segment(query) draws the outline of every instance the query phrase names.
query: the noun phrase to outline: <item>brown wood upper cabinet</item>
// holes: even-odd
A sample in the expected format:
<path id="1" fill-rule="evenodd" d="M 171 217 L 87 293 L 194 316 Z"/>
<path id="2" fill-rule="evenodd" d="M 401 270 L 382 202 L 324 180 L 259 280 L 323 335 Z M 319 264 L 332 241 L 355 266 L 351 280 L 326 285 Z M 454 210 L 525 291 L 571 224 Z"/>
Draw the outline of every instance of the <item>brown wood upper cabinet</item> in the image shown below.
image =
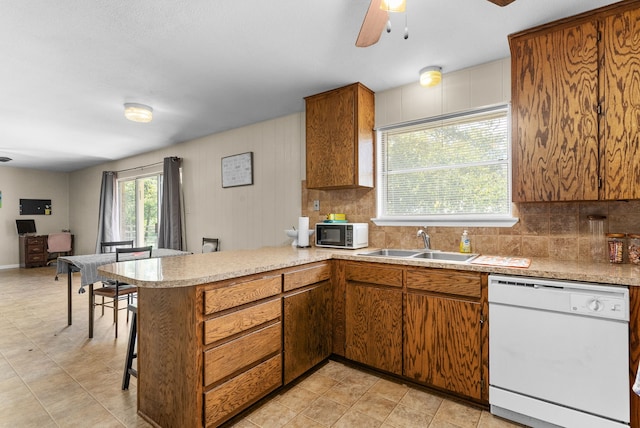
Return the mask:
<path id="1" fill-rule="evenodd" d="M 368 187 L 374 187 L 374 134 L 373 130 L 375 114 L 374 93 L 359 82 L 344 87 L 325 92 L 305 98 L 306 104 L 306 179 L 308 188 L 319 189 L 330 189 Z"/>
<path id="2" fill-rule="evenodd" d="M 514 202 L 635 199 L 640 198 L 640 169 L 636 167 L 640 161 L 638 114 L 640 107 L 637 94 L 640 88 L 640 17 L 640 0 L 619 3 L 511 35 L 509 39 L 512 58 L 513 196 Z"/>

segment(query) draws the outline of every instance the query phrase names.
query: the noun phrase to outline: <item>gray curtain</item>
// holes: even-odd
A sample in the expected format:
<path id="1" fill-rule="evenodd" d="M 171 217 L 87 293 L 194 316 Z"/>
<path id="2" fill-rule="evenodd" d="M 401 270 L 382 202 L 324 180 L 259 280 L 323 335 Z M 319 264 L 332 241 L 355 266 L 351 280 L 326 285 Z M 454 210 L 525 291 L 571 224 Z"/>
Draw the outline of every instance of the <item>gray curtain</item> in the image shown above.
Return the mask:
<path id="1" fill-rule="evenodd" d="M 179 250 L 183 250 L 182 239 L 181 189 L 181 158 L 173 157 L 164 158 L 163 173 L 163 188 L 158 239 L 158 248 L 166 248 Z"/>
<path id="2" fill-rule="evenodd" d="M 98 229 L 95 253 L 100 253 L 100 243 L 104 241 L 115 241 L 119 240 L 118 235 L 119 226 L 115 198 L 116 194 L 115 190 L 116 186 L 116 173 L 109 171 L 103 171 L 100 195 Z"/>

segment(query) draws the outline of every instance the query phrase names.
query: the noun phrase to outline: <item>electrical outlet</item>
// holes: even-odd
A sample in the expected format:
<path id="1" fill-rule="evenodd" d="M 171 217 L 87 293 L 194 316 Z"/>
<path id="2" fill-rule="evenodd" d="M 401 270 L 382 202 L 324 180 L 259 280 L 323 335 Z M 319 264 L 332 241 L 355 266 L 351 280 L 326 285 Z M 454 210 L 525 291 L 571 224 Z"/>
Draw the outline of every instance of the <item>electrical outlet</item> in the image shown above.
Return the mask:
<path id="1" fill-rule="evenodd" d="M 315 211 L 319 211 L 320 209 L 320 201 L 318 200 L 314 200 L 313 203 L 313 210 Z"/>

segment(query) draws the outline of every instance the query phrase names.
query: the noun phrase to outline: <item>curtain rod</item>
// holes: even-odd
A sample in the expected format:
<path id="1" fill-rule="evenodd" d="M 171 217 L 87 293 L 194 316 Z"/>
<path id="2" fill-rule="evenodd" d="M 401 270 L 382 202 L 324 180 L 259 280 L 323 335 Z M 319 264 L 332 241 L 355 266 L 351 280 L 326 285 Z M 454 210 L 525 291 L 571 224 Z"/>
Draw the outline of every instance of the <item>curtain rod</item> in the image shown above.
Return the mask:
<path id="1" fill-rule="evenodd" d="M 148 168 L 154 166 L 161 165 L 165 162 L 164 161 L 158 162 L 141 166 L 124 169 L 116 171 L 113 171 L 116 173 L 125 172 L 139 169 L 143 169 Z M 181 158 L 173 156 L 175 157 L 171 157 L 172 160 L 178 160 Z"/>

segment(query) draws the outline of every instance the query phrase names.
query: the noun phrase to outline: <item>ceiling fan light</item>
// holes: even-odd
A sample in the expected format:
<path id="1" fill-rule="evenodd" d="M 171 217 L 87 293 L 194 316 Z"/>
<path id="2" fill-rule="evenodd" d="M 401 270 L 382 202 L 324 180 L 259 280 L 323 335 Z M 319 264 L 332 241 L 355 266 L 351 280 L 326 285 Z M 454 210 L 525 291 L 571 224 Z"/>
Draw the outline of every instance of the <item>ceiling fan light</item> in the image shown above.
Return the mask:
<path id="1" fill-rule="evenodd" d="M 142 104 L 132 103 L 125 103 L 124 106 L 125 107 L 124 114 L 127 119 L 135 122 L 146 123 L 151 122 L 153 118 L 153 109 L 150 107 Z"/>
<path id="2" fill-rule="evenodd" d="M 432 87 L 437 85 L 441 82 L 442 78 L 442 74 L 441 67 L 435 66 L 429 66 L 421 69 L 419 74 L 420 80 L 420 85 L 424 87 Z"/>
<path id="3" fill-rule="evenodd" d="M 380 9 L 385 10 L 389 12 L 404 12 L 406 8 L 406 0 L 382 0 L 380 5 Z"/>

